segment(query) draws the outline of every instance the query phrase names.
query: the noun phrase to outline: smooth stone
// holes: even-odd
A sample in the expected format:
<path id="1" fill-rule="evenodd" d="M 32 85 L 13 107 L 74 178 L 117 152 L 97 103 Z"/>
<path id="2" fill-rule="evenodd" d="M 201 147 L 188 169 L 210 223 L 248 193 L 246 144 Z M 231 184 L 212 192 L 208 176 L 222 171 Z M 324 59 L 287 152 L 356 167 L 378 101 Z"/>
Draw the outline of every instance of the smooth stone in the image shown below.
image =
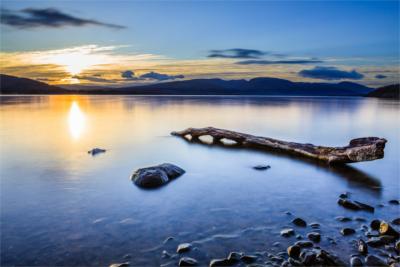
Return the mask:
<path id="1" fill-rule="evenodd" d="M 352 221 L 352 219 L 348 217 L 340 216 L 336 217 L 335 219 L 341 222 L 347 222 Z"/>
<path id="2" fill-rule="evenodd" d="M 391 200 L 390 199 L 388 203 L 394 205 L 399 205 L 400 203 L 400 201 L 395 199 Z"/>
<path id="3" fill-rule="evenodd" d="M 289 237 L 294 235 L 295 233 L 295 231 L 293 229 L 289 228 L 285 229 L 283 229 L 280 233 L 281 236 L 285 237 Z"/>
<path id="4" fill-rule="evenodd" d="M 225 258 L 223 259 L 215 259 L 211 260 L 210 265 L 209 263 L 209 267 L 227 266 L 230 266 L 234 264 L 229 260 Z"/>
<path id="5" fill-rule="evenodd" d="M 361 207 L 361 209 L 371 212 L 374 212 L 375 210 L 375 208 L 369 205 L 358 201 L 354 201 L 354 203 L 355 203 Z"/>
<path id="6" fill-rule="evenodd" d="M 363 266 L 363 264 L 362 260 L 358 257 L 352 257 L 350 260 L 350 266 L 355 267 Z"/>
<path id="7" fill-rule="evenodd" d="M 253 167 L 253 169 L 258 170 L 266 170 L 272 168 L 268 165 L 257 165 Z"/>
<path id="8" fill-rule="evenodd" d="M 98 148 L 94 148 L 90 150 L 89 149 L 88 154 L 91 154 L 93 156 L 100 153 L 104 153 L 107 151 L 104 149 Z"/>
<path id="9" fill-rule="evenodd" d="M 252 263 L 256 261 L 258 257 L 253 255 L 244 255 L 239 259 L 245 263 L 250 264 L 248 263 Z"/>
<path id="10" fill-rule="evenodd" d="M 318 253 L 317 258 L 319 262 L 321 262 L 322 265 L 335 266 L 344 266 L 345 264 L 341 262 L 335 257 L 334 257 L 326 251 L 324 250 L 322 250 Z"/>
<path id="11" fill-rule="evenodd" d="M 359 217 L 355 217 L 354 220 L 360 222 L 366 222 L 367 220 L 365 218 Z"/>
<path id="12" fill-rule="evenodd" d="M 321 235 L 319 233 L 315 232 L 311 232 L 307 234 L 308 239 L 312 241 L 317 243 L 320 242 L 321 238 Z"/>
<path id="13" fill-rule="evenodd" d="M 368 254 L 368 247 L 366 242 L 361 239 L 360 239 L 357 244 L 358 246 L 358 250 L 361 254 L 365 255 Z"/>
<path id="14" fill-rule="evenodd" d="M 356 231 L 354 229 L 350 228 L 342 228 L 344 229 L 340 229 L 342 230 L 340 231 L 343 236 L 346 236 L 354 234 Z"/>
<path id="15" fill-rule="evenodd" d="M 297 226 L 302 227 L 306 227 L 307 225 L 306 221 L 305 221 L 302 219 L 298 217 L 298 218 L 293 219 L 292 222 L 294 224 Z"/>
<path id="16" fill-rule="evenodd" d="M 305 253 L 302 258 L 302 264 L 306 266 L 313 266 L 317 264 L 317 257 L 316 253 L 312 252 L 313 251 L 309 251 Z"/>
<path id="17" fill-rule="evenodd" d="M 371 229 L 375 230 L 379 230 L 380 226 L 381 220 L 375 219 L 371 221 L 370 225 Z"/>
<path id="18" fill-rule="evenodd" d="M 302 266 L 302 263 L 301 262 L 290 257 L 288 260 L 290 264 L 290 265 L 295 266 Z"/>
<path id="19" fill-rule="evenodd" d="M 179 260 L 179 264 L 177 265 L 182 266 L 196 266 L 198 264 L 197 260 L 194 259 L 189 257 L 184 257 Z"/>
<path id="20" fill-rule="evenodd" d="M 156 166 L 147 167 L 145 168 L 141 168 L 137 170 L 132 174 L 131 179 L 137 186 L 145 188 L 154 188 L 159 187 L 166 184 L 171 180 L 176 178 L 184 173 L 185 171 L 177 166 L 168 163 L 164 163 Z"/>
<path id="21" fill-rule="evenodd" d="M 287 248 L 287 252 L 290 258 L 291 257 L 297 259 L 299 256 L 301 251 L 301 247 L 297 245 L 292 245 L 294 246 L 290 246 Z"/>
<path id="22" fill-rule="evenodd" d="M 393 219 L 392 222 L 392 223 L 396 225 L 400 225 L 400 218 L 395 218 L 397 219 Z"/>
<path id="23" fill-rule="evenodd" d="M 126 263 L 118 263 L 112 264 L 108 267 L 129 267 L 130 265 L 130 263 L 128 262 L 124 262 Z"/>
<path id="24" fill-rule="evenodd" d="M 295 242 L 295 244 L 296 245 L 302 248 L 313 247 L 313 243 L 309 241 L 299 241 Z"/>
<path id="25" fill-rule="evenodd" d="M 368 255 L 365 260 L 365 264 L 368 266 L 387 266 L 384 261 L 376 256 L 372 255 Z"/>
<path id="26" fill-rule="evenodd" d="M 243 253 L 237 252 L 230 252 L 227 259 L 232 262 L 238 262 L 243 255 Z"/>
<path id="27" fill-rule="evenodd" d="M 190 250 L 192 246 L 190 243 L 184 243 L 180 244 L 177 248 L 176 252 L 179 253 L 181 253 L 186 252 Z"/>
<path id="28" fill-rule="evenodd" d="M 344 199 L 349 197 L 349 193 L 347 192 L 345 192 L 341 194 L 340 193 L 339 198 L 344 198 Z"/>

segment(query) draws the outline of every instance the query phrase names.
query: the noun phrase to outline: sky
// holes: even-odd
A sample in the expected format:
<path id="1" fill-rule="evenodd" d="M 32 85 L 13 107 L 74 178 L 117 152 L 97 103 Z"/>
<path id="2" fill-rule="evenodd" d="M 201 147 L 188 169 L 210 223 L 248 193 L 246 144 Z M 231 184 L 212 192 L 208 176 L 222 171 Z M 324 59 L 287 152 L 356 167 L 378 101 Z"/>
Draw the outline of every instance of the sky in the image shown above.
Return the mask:
<path id="1" fill-rule="evenodd" d="M 351 81 L 374 87 L 399 82 L 399 1 L 189 1 L 75 1 L 2 0 L 1 5 L 1 22 L 0 26 L 1 40 L 1 73 L 31 78 L 53 84 L 64 84 L 120 86 L 198 78 L 249 79 L 255 77 L 277 77 L 294 81 L 323 82 Z"/>

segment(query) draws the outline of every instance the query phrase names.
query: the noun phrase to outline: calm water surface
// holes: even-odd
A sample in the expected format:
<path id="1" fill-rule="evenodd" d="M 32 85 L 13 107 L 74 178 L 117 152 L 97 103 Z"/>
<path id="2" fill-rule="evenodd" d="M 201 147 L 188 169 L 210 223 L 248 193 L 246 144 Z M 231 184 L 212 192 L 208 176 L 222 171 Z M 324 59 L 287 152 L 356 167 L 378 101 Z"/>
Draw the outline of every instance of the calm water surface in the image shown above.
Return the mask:
<path id="1" fill-rule="evenodd" d="M 351 241 L 363 233 L 358 230 L 356 236 L 340 237 L 341 224 L 333 219 L 340 215 L 354 217 L 392 219 L 399 215 L 398 206 L 388 205 L 388 200 L 400 198 L 399 171 L 399 102 L 385 100 L 353 98 L 177 97 L 96 96 L 2 96 L 0 105 L 1 163 L 1 265 L 72 266 L 105 266 L 112 263 L 130 261 L 133 266 L 155 266 L 169 263 L 175 265 L 179 259 L 162 259 L 163 249 L 173 254 L 179 243 L 190 242 L 197 248 L 186 254 L 197 259 L 201 265 L 207 265 L 210 259 L 224 257 L 231 251 L 279 253 L 296 239 L 279 237 L 280 230 L 291 225 L 292 216 L 285 214 L 286 210 L 310 222 L 320 222 L 323 237 L 320 246 L 338 255 L 348 263 L 348 256 L 357 250 Z M 188 143 L 168 134 L 173 131 L 191 127 L 212 126 L 293 141 L 327 145 L 346 145 L 350 139 L 365 136 L 378 136 L 388 139 L 384 159 L 356 164 L 338 169 L 262 152 L 220 148 Z M 128 179 L 135 169 L 164 162 L 173 163 L 185 169 L 186 174 L 159 190 L 140 190 Z M 385 204 L 374 213 L 348 211 L 337 205 L 338 194 L 349 190 L 352 198 L 374 205 Z M 107 148 L 107 153 L 92 157 L 86 152 L 93 147 Z M 256 171 L 251 167 L 258 164 L 268 164 L 272 168 L 266 171 Z M 347 226 L 359 229 L 361 222 L 348 222 Z M 337 245 L 329 244 L 327 237 L 336 238 Z M 310 229 L 294 229 L 304 236 Z M 275 242 L 280 242 L 280 246 L 271 246 Z M 163 243 L 169 237 L 175 237 L 170 241 Z"/>

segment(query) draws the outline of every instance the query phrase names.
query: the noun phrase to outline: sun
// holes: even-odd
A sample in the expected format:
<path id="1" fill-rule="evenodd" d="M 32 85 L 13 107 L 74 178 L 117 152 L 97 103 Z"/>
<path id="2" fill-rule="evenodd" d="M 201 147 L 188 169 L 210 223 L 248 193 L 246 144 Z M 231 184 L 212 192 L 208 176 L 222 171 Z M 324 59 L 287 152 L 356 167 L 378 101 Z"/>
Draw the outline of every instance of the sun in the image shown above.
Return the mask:
<path id="1" fill-rule="evenodd" d="M 84 54 L 77 52 L 79 53 L 69 53 L 54 55 L 53 59 L 52 60 L 54 64 L 60 65 L 64 67 L 66 71 L 72 75 L 77 75 L 93 66 L 97 64 L 99 64 L 100 59 L 95 55 L 92 55 Z"/>

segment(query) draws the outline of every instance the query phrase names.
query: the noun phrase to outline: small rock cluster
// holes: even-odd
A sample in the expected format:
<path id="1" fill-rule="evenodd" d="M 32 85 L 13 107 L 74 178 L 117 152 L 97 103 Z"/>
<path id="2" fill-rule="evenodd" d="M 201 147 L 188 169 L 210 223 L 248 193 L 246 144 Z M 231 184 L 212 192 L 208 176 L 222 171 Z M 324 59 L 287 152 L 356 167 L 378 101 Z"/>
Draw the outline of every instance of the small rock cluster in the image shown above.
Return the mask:
<path id="1" fill-rule="evenodd" d="M 137 170 L 132 174 L 131 179 L 137 186 L 144 188 L 154 188 L 159 187 L 166 184 L 170 181 L 180 176 L 186 172 L 179 167 L 175 165 L 168 163 L 158 165 L 145 168 L 141 168 Z"/>

